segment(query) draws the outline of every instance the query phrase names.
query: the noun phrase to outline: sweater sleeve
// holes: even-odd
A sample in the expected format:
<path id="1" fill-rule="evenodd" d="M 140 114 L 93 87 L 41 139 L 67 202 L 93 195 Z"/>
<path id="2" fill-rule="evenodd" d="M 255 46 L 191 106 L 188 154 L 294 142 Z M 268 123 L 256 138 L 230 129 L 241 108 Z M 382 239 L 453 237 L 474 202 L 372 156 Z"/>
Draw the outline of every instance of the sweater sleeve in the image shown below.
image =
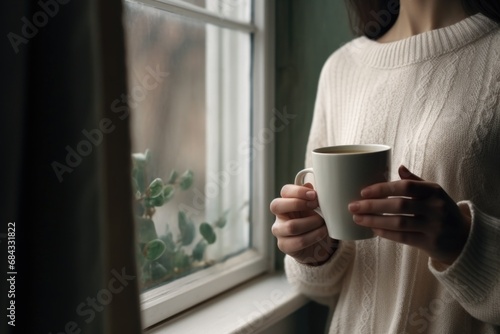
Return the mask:
<path id="1" fill-rule="evenodd" d="M 500 219 L 488 215 L 482 212 L 472 203 L 468 201 L 458 202 L 459 206 L 468 205 L 470 210 L 472 219 L 471 230 L 463 251 L 451 266 L 446 266 L 435 261 L 429 260 L 429 268 L 436 277 L 448 290 L 457 301 L 474 317 L 485 322 L 496 325 L 500 325 Z"/>
<path id="2" fill-rule="evenodd" d="M 324 264 L 320 266 L 313 266 L 302 264 L 298 262 L 290 256 L 285 256 L 285 269 L 287 278 L 291 285 L 298 289 L 302 293 L 319 303 L 331 306 L 335 303 L 336 297 L 340 292 L 342 285 L 342 280 L 349 268 L 355 253 L 355 245 L 354 241 L 342 241 L 333 256 Z"/>

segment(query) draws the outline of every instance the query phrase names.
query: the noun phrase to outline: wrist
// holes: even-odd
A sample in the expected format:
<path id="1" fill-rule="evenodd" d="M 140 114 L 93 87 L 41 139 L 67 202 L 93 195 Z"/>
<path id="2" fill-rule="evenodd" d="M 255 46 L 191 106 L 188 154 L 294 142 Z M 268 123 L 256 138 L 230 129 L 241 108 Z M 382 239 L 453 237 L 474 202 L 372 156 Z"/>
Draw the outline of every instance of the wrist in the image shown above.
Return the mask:
<path id="1" fill-rule="evenodd" d="M 452 265 L 461 254 L 469 237 L 471 227 L 472 223 L 472 216 L 469 205 L 463 203 L 459 203 L 458 206 L 460 214 L 459 225 L 458 223 L 459 229 L 454 238 L 456 242 L 455 250 L 443 258 L 431 257 L 431 259 L 437 266 L 442 267 L 447 267 Z"/>
<path id="2" fill-rule="evenodd" d="M 340 240 L 333 239 L 328 237 L 327 239 L 317 245 L 315 250 L 313 256 L 302 259 L 295 258 L 296 261 L 304 265 L 310 266 L 314 267 L 323 265 L 329 261 L 332 257 L 338 248 L 340 244 Z"/>

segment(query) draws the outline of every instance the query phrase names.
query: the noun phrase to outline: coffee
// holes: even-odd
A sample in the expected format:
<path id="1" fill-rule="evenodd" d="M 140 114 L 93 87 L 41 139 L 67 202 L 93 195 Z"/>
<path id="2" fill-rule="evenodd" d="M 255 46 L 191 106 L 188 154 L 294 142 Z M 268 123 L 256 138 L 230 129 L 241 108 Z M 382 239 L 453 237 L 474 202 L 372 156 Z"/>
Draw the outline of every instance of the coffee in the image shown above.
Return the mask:
<path id="1" fill-rule="evenodd" d="M 324 147 L 326 148 L 321 148 L 314 150 L 318 153 L 329 154 L 359 154 L 376 152 L 377 151 L 369 150 L 363 150 L 359 149 L 357 150 L 351 149 L 347 149 L 332 147 Z"/>

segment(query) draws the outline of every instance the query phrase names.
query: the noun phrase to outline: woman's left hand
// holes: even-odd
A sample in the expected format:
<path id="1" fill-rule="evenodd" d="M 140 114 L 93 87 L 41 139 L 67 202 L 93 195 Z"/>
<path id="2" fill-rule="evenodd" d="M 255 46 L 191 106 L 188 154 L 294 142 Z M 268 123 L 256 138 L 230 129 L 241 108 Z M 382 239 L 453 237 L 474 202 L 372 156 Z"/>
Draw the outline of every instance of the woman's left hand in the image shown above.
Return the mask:
<path id="1" fill-rule="evenodd" d="M 353 215 L 353 219 L 357 224 L 372 228 L 375 234 L 381 237 L 422 249 L 433 259 L 448 265 L 452 264 L 462 251 L 468 237 L 470 228 L 470 213 L 468 209 L 462 210 L 438 184 L 426 181 L 412 174 L 406 167 L 400 166 L 399 173 L 401 180 L 392 182 L 379 183 L 368 187 L 362 190 L 361 195 L 363 199 L 349 204 L 349 209 Z"/>

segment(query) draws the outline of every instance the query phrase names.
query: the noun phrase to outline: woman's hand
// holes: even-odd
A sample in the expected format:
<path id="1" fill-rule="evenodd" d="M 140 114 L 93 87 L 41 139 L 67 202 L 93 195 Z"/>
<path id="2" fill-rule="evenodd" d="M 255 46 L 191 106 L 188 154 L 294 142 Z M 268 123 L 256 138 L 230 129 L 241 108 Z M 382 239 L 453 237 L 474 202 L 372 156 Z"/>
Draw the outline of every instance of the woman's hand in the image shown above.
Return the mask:
<path id="1" fill-rule="evenodd" d="M 298 262 L 311 265 L 319 265 L 327 261 L 335 251 L 336 242 L 328 236 L 327 229 L 323 218 L 313 211 L 318 206 L 317 195 L 309 183 L 304 186 L 292 185 L 285 185 L 281 191 L 281 198 L 276 198 L 271 202 L 270 207 L 271 212 L 276 215 L 276 219 L 272 227 L 272 233 L 277 239 L 278 248 L 283 252 L 295 258 Z"/>
<path id="2" fill-rule="evenodd" d="M 363 189 L 361 193 L 363 200 L 349 204 L 349 210 L 354 214 L 353 218 L 356 224 L 372 228 L 375 234 L 381 237 L 422 249 L 433 259 L 449 265 L 453 263 L 463 249 L 469 234 L 470 226 L 470 210 L 462 210 L 458 206 L 438 184 L 425 181 L 411 173 L 402 165 L 399 169 L 399 174 L 402 180 L 376 184 Z"/>

